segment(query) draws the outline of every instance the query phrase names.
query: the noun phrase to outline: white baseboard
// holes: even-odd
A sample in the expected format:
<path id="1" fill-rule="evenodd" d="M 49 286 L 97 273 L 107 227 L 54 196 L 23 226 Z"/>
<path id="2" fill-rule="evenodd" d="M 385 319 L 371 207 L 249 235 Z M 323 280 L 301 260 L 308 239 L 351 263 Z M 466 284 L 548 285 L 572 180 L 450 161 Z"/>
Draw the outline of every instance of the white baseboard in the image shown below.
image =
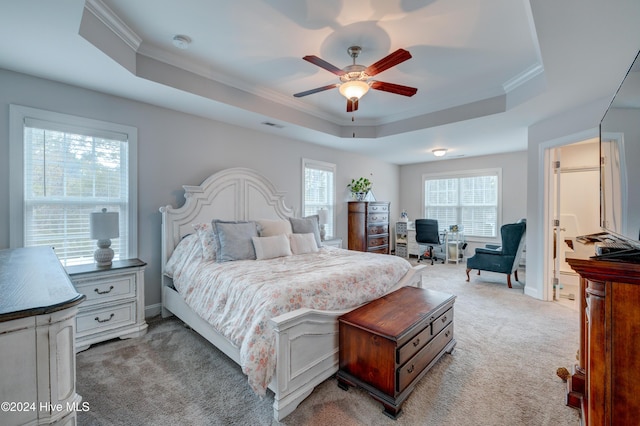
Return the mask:
<path id="1" fill-rule="evenodd" d="M 161 303 L 156 303 L 158 304 L 149 305 L 145 306 L 145 318 L 148 318 L 157 316 L 161 314 L 162 307 Z"/>

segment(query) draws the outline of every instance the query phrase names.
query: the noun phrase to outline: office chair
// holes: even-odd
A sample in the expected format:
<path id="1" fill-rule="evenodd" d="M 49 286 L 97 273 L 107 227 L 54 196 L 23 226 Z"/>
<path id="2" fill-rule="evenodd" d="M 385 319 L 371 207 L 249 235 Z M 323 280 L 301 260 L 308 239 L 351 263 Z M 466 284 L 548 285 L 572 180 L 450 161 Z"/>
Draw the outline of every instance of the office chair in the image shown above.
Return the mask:
<path id="1" fill-rule="evenodd" d="M 434 246 L 438 246 L 442 244 L 440 240 L 440 235 L 438 225 L 438 221 L 434 219 L 416 219 L 415 222 L 416 235 L 415 239 L 418 244 L 428 245 L 428 249 L 419 257 L 418 262 L 424 259 L 431 260 L 431 264 L 433 265 L 435 261 L 439 260 L 434 253 Z M 443 264 L 445 259 L 441 259 Z"/>

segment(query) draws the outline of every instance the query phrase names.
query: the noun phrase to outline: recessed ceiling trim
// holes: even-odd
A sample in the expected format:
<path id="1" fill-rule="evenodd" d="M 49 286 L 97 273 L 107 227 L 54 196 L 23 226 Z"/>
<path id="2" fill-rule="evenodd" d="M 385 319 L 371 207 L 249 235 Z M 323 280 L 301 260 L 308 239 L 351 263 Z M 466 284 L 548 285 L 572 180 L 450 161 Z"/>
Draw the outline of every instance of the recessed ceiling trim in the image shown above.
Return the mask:
<path id="1" fill-rule="evenodd" d="M 520 86 L 540 75 L 545 71 L 541 64 L 535 64 L 530 67 L 514 77 L 503 84 L 503 88 L 506 93 L 508 93 Z"/>
<path id="2" fill-rule="evenodd" d="M 106 5 L 100 0 L 87 0 L 84 7 L 89 11 L 119 37 L 130 47 L 136 52 L 140 46 L 142 39 L 123 21 Z"/>

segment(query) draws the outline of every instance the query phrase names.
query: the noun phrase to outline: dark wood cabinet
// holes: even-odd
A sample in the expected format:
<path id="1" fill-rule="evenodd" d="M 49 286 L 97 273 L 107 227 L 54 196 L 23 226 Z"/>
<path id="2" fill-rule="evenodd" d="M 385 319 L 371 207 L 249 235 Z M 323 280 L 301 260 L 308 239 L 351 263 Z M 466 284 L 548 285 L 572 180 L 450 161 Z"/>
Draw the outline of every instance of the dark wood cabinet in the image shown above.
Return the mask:
<path id="1" fill-rule="evenodd" d="M 348 203 L 348 249 L 352 250 L 373 252 L 385 254 L 389 254 L 389 215 L 390 203 L 386 202 L 377 202 L 356 201 Z"/>
<path id="2" fill-rule="evenodd" d="M 637 424 L 640 417 L 640 337 L 640 264 L 624 262 L 597 260 L 586 258 L 568 258 L 567 261 L 580 276 L 580 339 L 579 360 L 568 383 L 567 404 L 581 409 L 583 425 L 624 425 Z"/>
<path id="3" fill-rule="evenodd" d="M 358 386 L 368 391 L 370 395 L 384 405 L 384 413 L 395 419 L 399 414 L 403 403 L 413 390 L 417 383 L 444 353 L 452 351 L 456 343 L 453 337 L 453 308 L 455 296 L 440 292 L 413 287 L 405 287 L 369 303 L 344 315 L 339 318 L 339 370 L 337 374 L 339 386 L 346 390 L 350 386 Z"/>

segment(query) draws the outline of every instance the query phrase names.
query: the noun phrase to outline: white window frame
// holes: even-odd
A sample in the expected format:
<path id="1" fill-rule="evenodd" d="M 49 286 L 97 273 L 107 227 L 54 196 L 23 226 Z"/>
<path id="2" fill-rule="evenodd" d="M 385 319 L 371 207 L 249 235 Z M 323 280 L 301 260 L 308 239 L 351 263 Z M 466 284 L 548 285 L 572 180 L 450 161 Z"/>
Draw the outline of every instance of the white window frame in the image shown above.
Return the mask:
<path id="1" fill-rule="evenodd" d="M 334 234 L 337 232 L 336 215 L 336 191 L 337 169 L 336 164 L 304 158 L 302 160 L 302 167 L 301 171 L 302 179 L 301 178 L 302 186 L 302 195 L 301 202 L 302 208 L 301 212 L 303 215 L 306 210 L 306 193 L 305 170 L 309 168 L 324 170 L 333 173 L 333 199 L 331 200 L 331 207 L 329 216 L 331 223 L 330 229 L 332 229 Z M 334 238 L 337 235 L 332 235 L 327 234 L 326 239 Z"/>
<path id="2" fill-rule="evenodd" d="M 421 190 L 421 203 L 423 216 L 426 217 L 425 183 L 427 180 L 442 179 L 455 179 L 478 176 L 496 175 L 498 180 L 497 196 L 496 229 L 496 233 L 495 237 L 485 237 L 469 235 L 465 233 L 464 228 L 462 231 L 467 240 L 482 242 L 492 242 L 499 241 L 500 237 L 500 230 L 502 223 L 502 211 L 503 207 L 502 200 L 502 168 L 491 168 L 487 169 L 481 169 L 453 172 L 429 173 L 422 175 Z"/>
<path id="3" fill-rule="evenodd" d="M 62 127 L 66 127 L 70 129 L 87 129 L 97 132 L 101 131 L 126 134 L 128 147 L 128 171 L 129 175 L 128 196 L 128 214 L 127 221 L 129 226 L 128 233 L 127 249 L 128 257 L 133 258 L 137 257 L 137 142 L 137 128 L 130 126 L 112 123 L 23 106 L 10 104 L 10 148 L 9 152 L 10 162 L 10 248 L 17 248 L 24 247 L 25 226 L 24 215 L 24 134 L 25 120 L 31 119 L 50 122 Z"/>

